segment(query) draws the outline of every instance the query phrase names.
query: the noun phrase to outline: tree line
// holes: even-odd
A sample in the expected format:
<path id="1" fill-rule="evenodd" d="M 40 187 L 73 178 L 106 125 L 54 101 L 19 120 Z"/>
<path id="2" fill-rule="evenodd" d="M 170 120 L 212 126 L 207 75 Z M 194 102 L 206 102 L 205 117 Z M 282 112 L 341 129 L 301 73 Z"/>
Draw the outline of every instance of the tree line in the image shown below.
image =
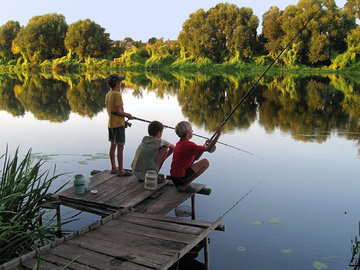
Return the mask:
<path id="1" fill-rule="evenodd" d="M 345 7 L 341 9 L 337 7 L 334 0 L 301 0 L 295 5 L 288 5 L 284 11 L 273 5 L 262 17 L 262 33 L 258 34 L 259 19 L 253 12 L 251 8 L 239 7 L 234 4 L 220 3 L 207 11 L 200 9 L 190 15 L 184 23 L 177 40 L 165 40 L 153 37 L 146 42 L 134 41 L 130 37 L 124 38 L 130 45 L 125 42 L 115 42 L 110 39 L 110 34 L 106 33 L 104 28 L 89 19 L 79 21 L 68 25 L 63 15 L 55 13 L 32 17 L 26 26 L 20 26 L 19 22 L 9 21 L 0 27 L 0 64 L 10 64 L 44 63 L 44 61 L 65 57 L 83 62 L 90 58 L 101 59 L 107 59 L 112 65 L 125 67 L 140 66 L 159 68 L 168 65 L 183 66 L 189 63 L 199 63 L 203 65 L 220 64 L 247 63 L 266 64 L 275 59 L 295 35 L 299 32 L 298 37 L 279 59 L 279 64 L 289 66 L 304 65 L 314 67 L 325 66 L 333 68 L 342 68 L 357 65 L 360 55 L 360 27 L 356 23 L 356 18 L 360 19 L 360 0 L 347 0 Z M 301 30 L 308 21 L 307 28 Z"/>

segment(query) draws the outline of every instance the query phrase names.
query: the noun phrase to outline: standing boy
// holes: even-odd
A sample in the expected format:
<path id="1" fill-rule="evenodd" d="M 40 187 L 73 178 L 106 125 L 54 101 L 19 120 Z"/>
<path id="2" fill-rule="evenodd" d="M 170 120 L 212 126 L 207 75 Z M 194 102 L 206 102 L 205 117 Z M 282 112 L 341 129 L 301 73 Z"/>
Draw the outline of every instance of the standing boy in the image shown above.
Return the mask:
<path id="1" fill-rule="evenodd" d="M 209 166 L 209 161 L 206 159 L 202 159 L 199 161 L 194 163 L 194 160 L 199 158 L 204 151 L 213 152 L 215 148 L 215 145 L 221 133 L 221 126 L 218 127 L 216 131 L 216 135 L 214 139 L 208 142 L 207 146 L 196 145 L 196 144 L 190 141 L 193 135 L 192 127 L 190 123 L 186 121 L 182 121 L 176 125 L 175 130 L 176 133 L 180 138 L 175 147 L 171 166 L 170 175 L 173 182 L 176 187 L 177 187 L 179 192 L 194 193 L 195 189 L 191 187 L 191 182 L 203 173 Z"/>
<path id="2" fill-rule="evenodd" d="M 139 180 L 144 181 L 147 170 L 154 170 L 158 172 L 162 166 L 163 162 L 173 153 L 175 146 L 171 144 L 165 140 L 161 139 L 164 127 L 162 123 L 158 121 L 152 121 L 148 126 L 148 132 L 149 136 L 144 136 L 140 144 L 137 149 L 131 166 L 135 175 Z"/>
<path id="3" fill-rule="evenodd" d="M 108 121 L 108 136 L 110 143 L 110 148 L 109 153 L 111 165 L 111 173 L 120 176 L 128 176 L 132 175 L 132 173 L 123 169 L 123 153 L 125 142 L 125 116 L 129 119 L 133 119 L 132 115 L 124 111 L 122 97 L 119 91 L 121 87 L 121 83 L 125 78 L 124 76 L 120 76 L 117 74 L 111 74 L 107 79 L 107 84 L 110 88 L 105 98 L 105 102 L 109 118 Z M 117 148 L 117 154 L 118 168 L 116 165 L 115 154 Z"/>

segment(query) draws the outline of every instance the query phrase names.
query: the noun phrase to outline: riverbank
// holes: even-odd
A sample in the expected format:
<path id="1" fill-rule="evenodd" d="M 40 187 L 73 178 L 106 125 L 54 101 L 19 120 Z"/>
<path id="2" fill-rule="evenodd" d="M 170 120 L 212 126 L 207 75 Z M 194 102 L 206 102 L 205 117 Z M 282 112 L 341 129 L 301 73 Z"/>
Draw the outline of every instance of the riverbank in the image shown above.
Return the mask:
<path id="1" fill-rule="evenodd" d="M 132 71 L 165 72 L 195 72 L 208 73 L 213 75 L 217 73 L 222 74 L 233 74 L 242 71 L 251 74 L 261 74 L 266 71 L 270 74 L 300 74 L 304 75 L 323 74 L 356 73 L 360 71 L 359 67 L 360 63 L 344 68 L 339 68 L 333 65 L 332 66 L 312 67 L 301 65 L 288 66 L 282 65 L 277 62 L 273 64 L 273 60 L 268 57 L 258 57 L 255 61 L 251 62 L 232 61 L 221 63 L 215 63 L 207 59 L 196 60 L 191 58 L 182 60 L 174 58 L 168 59 L 169 58 L 159 59 L 137 59 L 135 60 L 130 57 L 124 57 L 116 58 L 112 60 L 106 59 L 88 58 L 83 61 L 77 59 L 73 59 L 71 55 L 51 60 L 47 60 L 41 63 L 35 63 L 25 62 L 21 59 L 0 62 L 0 73 L 38 72 L 64 74 L 69 73 L 84 74 L 82 73 L 100 72 L 106 74 Z M 271 69 L 267 70 L 271 64 Z"/>

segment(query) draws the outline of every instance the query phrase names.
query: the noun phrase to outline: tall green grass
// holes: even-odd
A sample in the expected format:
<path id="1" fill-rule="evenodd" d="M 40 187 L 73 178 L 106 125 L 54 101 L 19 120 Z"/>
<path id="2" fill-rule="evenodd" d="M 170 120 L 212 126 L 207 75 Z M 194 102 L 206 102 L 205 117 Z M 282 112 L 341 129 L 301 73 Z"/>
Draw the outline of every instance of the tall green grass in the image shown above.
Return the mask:
<path id="1" fill-rule="evenodd" d="M 41 169 L 44 163 L 42 160 L 34 162 L 31 159 L 31 149 L 26 153 L 25 157 L 21 160 L 17 149 L 12 158 L 6 147 L 6 152 L 0 158 L 3 163 L 2 169 L 0 172 L 0 264 L 33 250 L 55 239 L 55 234 L 57 229 L 57 225 L 54 221 L 55 213 L 44 221 L 43 216 L 46 213 L 42 207 L 46 201 L 46 197 L 49 191 L 51 183 L 61 175 L 55 175 L 55 167 L 50 176 L 50 169 L 43 171 Z M 63 186 L 54 192 L 57 193 Z"/>

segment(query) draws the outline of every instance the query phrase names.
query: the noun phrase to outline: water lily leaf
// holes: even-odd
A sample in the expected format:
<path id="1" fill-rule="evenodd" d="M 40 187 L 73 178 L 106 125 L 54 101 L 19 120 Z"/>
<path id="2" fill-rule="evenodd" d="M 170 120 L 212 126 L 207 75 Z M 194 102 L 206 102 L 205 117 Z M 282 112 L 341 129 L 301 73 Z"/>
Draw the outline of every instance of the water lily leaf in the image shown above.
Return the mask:
<path id="1" fill-rule="evenodd" d="M 343 259 L 343 257 L 339 256 L 328 256 L 330 257 L 325 257 L 325 259 Z"/>
<path id="2" fill-rule="evenodd" d="M 79 161 L 78 163 L 82 165 L 86 165 L 89 163 L 85 160 L 83 161 Z"/>
<path id="3" fill-rule="evenodd" d="M 264 225 L 264 222 L 262 221 L 256 221 L 251 223 L 253 224 L 251 225 L 260 226 Z"/>
<path id="4" fill-rule="evenodd" d="M 273 224 L 280 224 L 281 222 L 280 218 L 276 217 L 274 217 L 270 219 L 270 223 Z"/>
<path id="5" fill-rule="evenodd" d="M 239 252 L 245 252 L 246 250 L 246 248 L 242 246 L 240 246 L 236 248 Z"/>
<path id="6" fill-rule="evenodd" d="M 285 254 L 289 254 L 293 252 L 292 251 L 291 249 L 282 249 L 281 252 Z"/>
<path id="7" fill-rule="evenodd" d="M 316 261 L 313 263 L 313 267 L 318 270 L 321 270 L 328 269 L 328 266 L 326 264 Z"/>

